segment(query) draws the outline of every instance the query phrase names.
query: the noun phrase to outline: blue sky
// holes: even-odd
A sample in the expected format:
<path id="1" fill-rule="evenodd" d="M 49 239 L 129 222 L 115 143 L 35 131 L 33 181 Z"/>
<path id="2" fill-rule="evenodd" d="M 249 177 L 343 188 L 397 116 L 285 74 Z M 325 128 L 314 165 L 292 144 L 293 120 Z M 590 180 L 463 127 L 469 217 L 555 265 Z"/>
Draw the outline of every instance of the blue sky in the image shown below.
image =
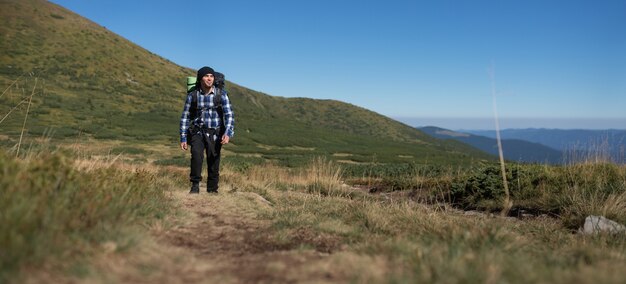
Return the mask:
<path id="1" fill-rule="evenodd" d="M 246 87 L 275 96 L 332 99 L 348 102 L 400 120 L 414 126 L 435 125 L 455 129 L 493 129 L 493 112 L 489 68 L 494 65 L 498 107 L 502 127 L 599 128 L 626 128 L 626 49 L 626 0 L 584 1 L 514 1 L 510 0 L 364 1 L 348 0 L 288 1 L 269 0 L 189 1 L 52 0 L 57 3 L 180 65 L 196 69 L 207 65 L 225 73 L 228 79 Z"/>

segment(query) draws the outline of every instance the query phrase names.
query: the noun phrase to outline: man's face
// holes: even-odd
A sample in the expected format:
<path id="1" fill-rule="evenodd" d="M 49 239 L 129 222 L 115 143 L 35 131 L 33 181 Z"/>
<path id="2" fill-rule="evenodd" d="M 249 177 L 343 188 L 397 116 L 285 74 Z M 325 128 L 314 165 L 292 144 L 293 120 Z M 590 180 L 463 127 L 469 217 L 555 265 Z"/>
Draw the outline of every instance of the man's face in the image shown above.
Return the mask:
<path id="1" fill-rule="evenodd" d="M 214 81 L 214 75 L 212 74 L 207 74 L 202 77 L 201 81 L 205 88 L 209 88 L 213 85 Z"/>

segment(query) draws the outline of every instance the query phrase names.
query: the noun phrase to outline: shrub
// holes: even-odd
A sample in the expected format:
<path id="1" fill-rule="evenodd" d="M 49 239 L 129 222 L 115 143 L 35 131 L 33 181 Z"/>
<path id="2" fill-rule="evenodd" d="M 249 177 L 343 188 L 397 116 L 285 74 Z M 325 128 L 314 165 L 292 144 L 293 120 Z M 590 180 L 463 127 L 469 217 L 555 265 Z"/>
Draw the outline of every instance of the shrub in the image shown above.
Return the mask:
<path id="1" fill-rule="evenodd" d="M 504 193 L 503 181 L 500 166 L 493 164 L 489 164 L 474 169 L 467 174 L 457 177 L 453 182 L 450 190 L 452 202 L 465 208 L 493 210 L 499 210 Z M 523 203 L 527 207 L 534 207 L 529 209 L 538 210 L 543 201 L 537 200 L 542 197 L 540 193 L 540 189 L 545 189 L 546 183 L 552 185 L 554 182 L 547 173 L 546 168 L 541 166 L 531 165 L 515 165 L 506 169 L 507 182 L 512 197 L 518 206 Z M 560 188 L 553 188 L 550 190 L 557 190 Z"/>
<path id="2" fill-rule="evenodd" d="M 513 202 L 513 208 L 529 210 L 539 213 L 549 213 L 560 218 L 566 227 L 576 230 L 582 223 L 587 215 L 602 215 L 622 222 L 626 222 L 626 168 L 614 164 L 604 163 L 585 163 L 558 167 L 535 165 L 514 165 L 506 169 L 507 179 Z M 486 165 L 477 168 L 464 175 L 457 176 L 452 183 L 450 189 L 451 202 L 466 209 L 500 210 L 504 194 L 500 168 L 496 165 Z"/>

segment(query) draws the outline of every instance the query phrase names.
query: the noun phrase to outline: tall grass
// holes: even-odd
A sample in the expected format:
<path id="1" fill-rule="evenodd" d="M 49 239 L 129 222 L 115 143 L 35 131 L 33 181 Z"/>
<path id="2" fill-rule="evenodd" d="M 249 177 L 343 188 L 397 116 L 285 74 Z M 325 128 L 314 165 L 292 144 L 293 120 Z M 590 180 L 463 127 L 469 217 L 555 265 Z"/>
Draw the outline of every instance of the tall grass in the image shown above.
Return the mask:
<path id="1" fill-rule="evenodd" d="M 295 190 L 323 196 L 352 197 L 356 195 L 366 195 L 366 192 L 344 184 L 344 180 L 361 184 L 365 182 L 376 183 L 365 189 L 380 188 L 375 192 L 408 191 L 407 198 L 426 204 L 447 203 L 463 210 L 482 210 L 490 212 L 501 211 L 506 197 L 499 165 L 493 164 L 485 164 L 466 170 L 457 168 L 423 167 L 409 167 L 393 172 L 391 177 L 378 176 L 372 177 L 351 177 L 344 174 L 343 168 L 334 162 L 318 158 L 311 161 L 306 167 L 299 169 L 290 169 L 269 164 L 254 166 L 246 172 L 247 177 L 244 188 L 265 188 L 257 192 L 267 195 L 269 189 Z M 626 166 L 607 163 L 581 163 L 562 166 L 511 164 L 505 171 L 507 183 L 511 197 L 511 216 L 518 216 L 524 212 L 536 215 L 544 214 L 557 218 L 567 229 L 576 230 L 581 226 L 588 215 L 601 215 L 626 224 L 626 210 L 624 210 L 624 199 L 626 195 Z M 229 178 L 236 183 L 243 183 L 234 178 Z"/>
<path id="2" fill-rule="evenodd" d="M 624 164 L 626 161 L 624 154 L 624 148 L 617 149 L 615 145 L 611 145 L 609 138 L 605 136 L 605 137 L 595 140 L 587 141 L 587 143 L 577 144 L 572 145 L 564 151 L 563 159 L 563 163 L 567 165 L 573 165 L 582 163 L 585 164 L 612 163 Z"/>
<path id="3" fill-rule="evenodd" d="M 26 129 L 26 124 L 28 116 L 32 102 L 33 96 L 35 95 L 35 91 L 37 86 L 37 78 L 35 78 L 35 81 L 32 92 L 30 96 L 25 115 L 18 144 L 17 146 L 16 157 L 18 157 L 19 156 L 20 148 L 25 129 Z"/>
<path id="4" fill-rule="evenodd" d="M 349 193 L 342 189 L 342 169 L 335 162 L 319 157 L 311 162 L 305 171 L 305 175 L 304 177 L 307 182 L 307 190 L 311 193 L 319 195 L 323 195 L 344 196 Z"/>
<path id="5" fill-rule="evenodd" d="M 229 168 L 225 168 L 222 173 L 227 182 L 233 182 L 239 187 L 255 191 L 262 194 L 266 191 L 262 189 L 296 190 L 314 194 L 321 196 L 350 196 L 355 193 L 344 183 L 343 168 L 337 163 L 322 157 L 317 157 L 312 159 L 303 167 L 294 169 L 278 166 L 273 163 L 267 163 L 250 167 L 244 174 L 246 179 L 236 178 L 240 173 L 233 171 Z"/>
<path id="6" fill-rule="evenodd" d="M 28 267 L 38 267 L 45 263 L 47 267 L 67 268 L 71 264 L 89 255 L 99 248 L 99 244 L 109 241 L 116 242 L 118 250 L 130 246 L 127 232 L 134 226 L 148 224 L 156 218 L 162 218 L 169 210 L 169 200 L 165 193 L 168 184 L 155 172 L 137 169 L 133 171 L 121 170 L 111 165 L 78 169 L 73 159 L 64 154 L 44 152 L 23 160 L 9 157 L 2 151 L 0 155 L 0 235 L 0 282 L 8 279 Z"/>
<path id="7" fill-rule="evenodd" d="M 563 194 L 555 199 L 561 208 L 563 208 L 561 217 L 570 228 L 583 223 L 586 216 L 591 215 L 601 215 L 626 224 L 626 166 L 620 166 L 609 163 L 581 163 L 564 167 L 562 174 L 566 177 L 562 180 L 566 185 Z"/>

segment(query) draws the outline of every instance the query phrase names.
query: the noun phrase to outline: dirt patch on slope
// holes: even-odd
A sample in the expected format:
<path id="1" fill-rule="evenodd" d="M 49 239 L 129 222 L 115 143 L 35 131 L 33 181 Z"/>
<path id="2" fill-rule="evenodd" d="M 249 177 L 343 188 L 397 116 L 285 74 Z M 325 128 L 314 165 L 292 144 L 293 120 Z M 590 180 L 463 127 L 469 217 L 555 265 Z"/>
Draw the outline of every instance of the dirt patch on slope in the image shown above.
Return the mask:
<path id="1" fill-rule="evenodd" d="M 217 195 L 202 194 L 198 195 L 191 195 L 181 191 L 173 194 L 180 202 L 183 215 L 181 224 L 165 231 L 159 237 L 159 241 L 165 245 L 181 248 L 187 253 L 193 255 L 194 261 L 204 263 L 196 272 L 200 275 L 197 279 L 203 282 L 262 283 L 323 282 L 345 282 L 350 280 L 344 272 L 325 269 L 318 269 L 330 256 L 328 247 L 321 245 L 320 250 L 312 249 L 298 249 L 291 245 L 278 245 L 268 238 L 270 222 L 259 217 L 261 210 L 271 210 L 268 205 L 255 198 L 246 198 L 245 194 L 221 193 Z M 298 234 L 304 242 L 315 242 L 317 236 L 310 236 L 301 229 Z M 191 267 L 196 264 L 188 263 Z"/>

